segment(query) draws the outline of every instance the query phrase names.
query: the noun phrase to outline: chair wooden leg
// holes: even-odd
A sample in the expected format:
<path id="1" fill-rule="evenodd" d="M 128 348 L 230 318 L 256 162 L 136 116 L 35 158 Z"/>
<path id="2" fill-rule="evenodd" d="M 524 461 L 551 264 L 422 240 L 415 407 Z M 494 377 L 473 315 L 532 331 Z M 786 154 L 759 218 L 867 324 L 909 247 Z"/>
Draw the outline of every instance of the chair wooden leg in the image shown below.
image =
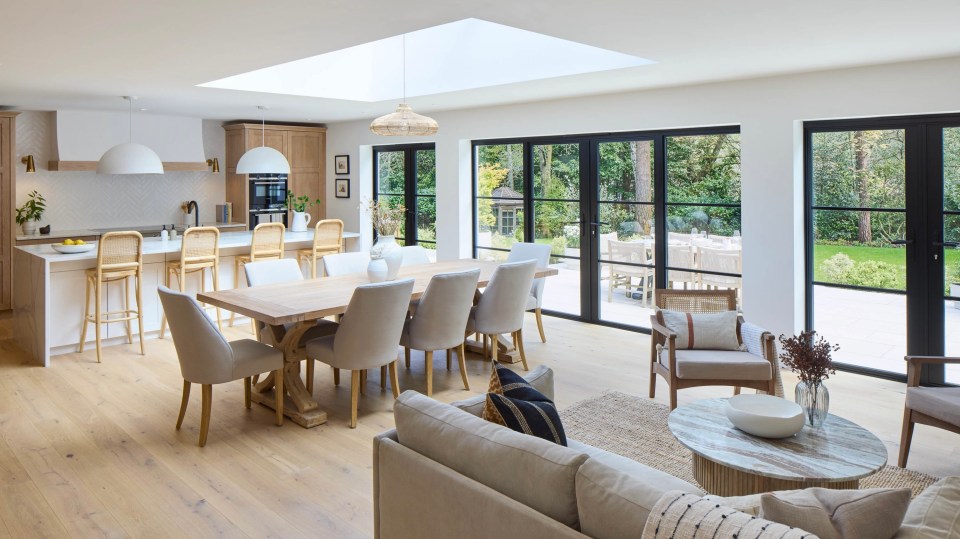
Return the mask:
<path id="1" fill-rule="evenodd" d="M 142 282 L 143 278 L 142 273 L 142 269 L 138 269 L 135 277 L 137 309 L 137 315 L 138 331 L 141 355 L 145 355 L 144 321 L 144 312 L 142 294 Z"/>
<path id="2" fill-rule="evenodd" d="M 123 286 L 124 306 L 125 311 L 123 316 L 126 318 L 130 317 L 131 307 L 129 281 L 129 276 L 122 279 Z M 129 319 L 124 321 L 128 344 L 132 345 L 133 342 L 132 337 L 132 321 Z"/>
<path id="3" fill-rule="evenodd" d="M 486 334 L 481 336 L 482 342 L 482 357 L 484 361 L 488 358 L 488 343 Z"/>
<path id="4" fill-rule="evenodd" d="M 394 399 L 398 398 L 400 394 L 400 390 L 397 369 L 397 361 L 394 361 L 389 364 L 389 369 L 390 381 L 393 393 Z"/>
<path id="5" fill-rule="evenodd" d="M 404 347 L 404 353 L 405 365 L 406 369 L 410 370 L 411 359 L 411 355 L 410 348 L 408 347 Z"/>
<path id="6" fill-rule="evenodd" d="M 655 363 L 657 359 L 656 340 L 652 334 L 650 339 L 651 351 L 649 373 L 649 398 L 655 399 L 657 376 L 655 369 Z"/>
<path id="7" fill-rule="evenodd" d="M 80 338 L 77 353 L 83 353 L 86 338 L 89 320 L 89 309 L 91 290 L 91 284 L 88 278 L 85 284 L 85 300 Z"/>
<path id="8" fill-rule="evenodd" d="M 461 343 L 459 347 L 458 356 L 460 371 L 465 390 L 470 390 L 468 378 L 466 370 L 465 359 L 465 344 Z"/>
<path id="9" fill-rule="evenodd" d="M 180 430 L 186 411 L 188 404 L 191 386 L 191 383 L 186 380 L 183 381 L 182 398 L 181 405 L 176 425 L 176 430 Z"/>
<path id="10" fill-rule="evenodd" d="M 446 368 L 448 371 L 451 370 L 452 362 L 452 357 L 454 350 L 455 349 L 451 348 L 446 350 Z"/>
<path id="11" fill-rule="evenodd" d="M 317 272 L 318 260 L 315 254 L 313 255 L 311 262 L 311 275 L 313 279 L 317 279 Z"/>
<path id="12" fill-rule="evenodd" d="M 381 391 L 385 391 L 386 387 L 387 371 L 387 367 L 388 366 L 384 365 L 380 367 L 380 379 Z"/>
<path id="13" fill-rule="evenodd" d="M 314 359 L 308 358 L 306 360 L 306 383 L 305 383 L 307 392 L 312 395 L 313 394 L 314 380 L 315 367 L 315 363 Z"/>
<path id="14" fill-rule="evenodd" d="M 518 349 L 521 360 L 522 365 L 524 370 L 527 371 L 529 370 L 525 354 L 523 343 L 522 333 L 522 329 L 515 332 L 516 349 Z"/>
<path id="15" fill-rule="evenodd" d="M 97 362 L 101 364 L 101 325 L 102 327 L 101 318 L 101 281 L 96 278 L 95 291 L 95 316 L 94 320 L 95 326 L 95 344 L 97 356 Z"/>
<path id="16" fill-rule="evenodd" d="M 898 461 L 898 466 L 901 468 L 906 468 L 913 435 L 914 427 L 911 410 L 905 408 Z"/>
<path id="17" fill-rule="evenodd" d="M 670 390 L 670 410 L 676 409 L 677 405 L 677 389 L 671 385 Z"/>
<path id="18" fill-rule="evenodd" d="M 499 335 L 489 335 L 490 345 L 492 363 L 497 363 L 498 359 Z"/>
<path id="19" fill-rule="evenodd" d="M 283 425 L 285 395 L 284 384 L 284 367 L 274 371 L 275 395 L 275 401 L 276 423 L 279 427 Z"/>
<path id="20" fill-rule="evenodd" d="M 734 388 L 734 392 L 733 392 L 735 396 L 738 395 L 740 395 L 741 391 L 741 387 L 739 386 L 735 386 Z"/>
<path id="21" fill-rule="evenodd" d="M 338 368 L 334 368 L 333 370 L 334 378 L 334 383 L 337 387 L 340 383 L 340 369 Z"/>
<path id="22" fill-rule="evenodd" d="M 535 314 L 538 328 L 541 340 L 544 344 L 546 342 L 545 334 L 543 325 L 542 312 L 541 308 L 537 307 L 535 310 Z"/>
<path id="23" fill-rule="evenodd" d="M 355 370 L 351 372 L 351 411 L 350 428 L 356 428 L 357 424 L 357 418 L 358 402 L 361 379 L 360 372 Z"/>
<path id="24" fill-rule="evenodd" d="M 201 421 L 198 445 L 203 448 L 206 444 L 209 427 L 212 399 L 212 384 L 202 384 L 202 398 Z"/>
<path id="25" fill-rule="evenodd" d="M 251 384 L 252 380 L 251 377 L 246 377 L 243 379 L 244 389 L 244 404 L 245 408 L 250 409 L 251 407 Z"/>
<path id="26" fill-rule="evenodd" d="M 433 376 L 433 351 L 425 351 L 425 367 L 427 383 L 427 396 L 432 396 Z"/>

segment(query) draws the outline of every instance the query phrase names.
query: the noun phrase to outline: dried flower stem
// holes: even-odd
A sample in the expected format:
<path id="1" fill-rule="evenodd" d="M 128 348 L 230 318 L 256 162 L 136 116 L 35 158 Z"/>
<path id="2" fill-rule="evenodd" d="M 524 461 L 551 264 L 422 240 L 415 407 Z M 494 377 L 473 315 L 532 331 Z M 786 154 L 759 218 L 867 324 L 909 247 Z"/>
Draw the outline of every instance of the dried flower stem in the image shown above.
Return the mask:
<path id="1" fill-rule="evenodd" d="M 839 345 L 832 345 L 821 337 L 817 340 L 815 331 L 806 331 L 797 336 L 787 338 L 780 334 L 779 341 L 783 350 L 779 357 L 783 365 L 798 375 L 801 381 L 810 386 L 816 386 L 836 372 L 832 364 L 832 352 L 839 350 Z"/>

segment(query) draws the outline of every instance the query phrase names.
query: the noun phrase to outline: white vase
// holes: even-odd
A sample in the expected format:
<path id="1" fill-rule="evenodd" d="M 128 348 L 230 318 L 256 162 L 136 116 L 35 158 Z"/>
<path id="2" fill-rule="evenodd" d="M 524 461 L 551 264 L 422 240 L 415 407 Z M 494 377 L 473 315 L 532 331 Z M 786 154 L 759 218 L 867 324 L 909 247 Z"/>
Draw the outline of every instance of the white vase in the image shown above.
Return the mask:
<path id="1" fill-rule="evenodd" d="M 37 221 L 33 220 L 26 220 L 22 225 L 23 235 L 34 235 L 36 231 L 37 225 Z"/>
<path id="2" fill-rule="evenodd" d="M 387 277 L 388 269 L 385 259 L 380 258 L 372 258 L 368 264 L 367 271 L 368 278 L 371 283 L 377 283 L 385 281 Z"/>
<path id="3" fill-rule="evenodd" d="M 382 258 L 385 262 L 387 266 L 387 273 L 386 280 L 391 281 L 396 279 L 401 265 L 403 256 L 401 248 L 396 242 L 394 235 L 380 235 L 371 252 L 371 258 Z"/>
<path id="4" fill-rule="evenodd" d="M 310 214 L 305 212 L 301 212 L 293 211 L 293 219 L 290 230 L 293 232 L 305 232 L 312 218 Z"/>

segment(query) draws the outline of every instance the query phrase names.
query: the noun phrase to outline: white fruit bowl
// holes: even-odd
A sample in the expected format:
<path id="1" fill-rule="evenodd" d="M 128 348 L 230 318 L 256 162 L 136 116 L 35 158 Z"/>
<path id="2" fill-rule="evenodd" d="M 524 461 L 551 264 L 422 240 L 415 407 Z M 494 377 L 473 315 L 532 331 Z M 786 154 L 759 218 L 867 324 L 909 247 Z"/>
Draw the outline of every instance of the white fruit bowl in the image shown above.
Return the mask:
<path id="1" fill-rule="evenodd" d="M 61 243 L 51 245 L 54 250 L 63 254 L 73 254 L 89 252 L 96 247 L 96 243 L 86 243 L 82 245 L 65 245 Z"/>
<path id="2" fill-rule="evenodd" d="M 779 397 L 762 394 L 745 394 L 732 397 L 727 401 L 726 414 L 729 420 L 739 429 L 752 435 L 767 438 L 784 438 L 792 436 L 799 432 L 803 428 L 805 419 L 803 410 L 798 404 Z"/>

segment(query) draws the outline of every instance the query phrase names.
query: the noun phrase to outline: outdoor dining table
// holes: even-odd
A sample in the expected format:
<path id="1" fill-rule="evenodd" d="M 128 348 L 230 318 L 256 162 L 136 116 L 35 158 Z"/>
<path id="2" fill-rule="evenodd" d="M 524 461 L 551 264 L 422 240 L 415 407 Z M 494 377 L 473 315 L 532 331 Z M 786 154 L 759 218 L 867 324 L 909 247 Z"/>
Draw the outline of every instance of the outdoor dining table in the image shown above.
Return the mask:
<path id="1" fill-rule="evenodd" d="M 292 421 L 306 428 L 311 428 L 326 422 L 327 416 L 307 389 L 300 375 L 300 364 L 304 358 L 304 349 L 298 344 L 304 333 L 320 319 L 345 313 L 354 291 L 359 285 L 370 284 L 366 274 L 352 274 L 261 286 L 197 293 L 198 301 L 250 317 L 266 325 L 270 331 L 263 332 L 262 340 L 282 350 L 284 354 L 284 391 L 286 398 L 284 412 Z M 401 267 L 398 279 L 415 279 L 411 300 L 419 299 L 432 277 L 441 273 L 480 269 L 478 288 L 486 286 L 499 262 L 464 259 Z M 275 409 L 274 383 L 272 374 L 259 381 L 251 397 L 253 401 Z M 537 268 L 535 277 L 545 277 L 559 274 L 555 268 Z M 504 356 L 509 354 L 509 345 L 505 340 L 499 343 Z"/>

